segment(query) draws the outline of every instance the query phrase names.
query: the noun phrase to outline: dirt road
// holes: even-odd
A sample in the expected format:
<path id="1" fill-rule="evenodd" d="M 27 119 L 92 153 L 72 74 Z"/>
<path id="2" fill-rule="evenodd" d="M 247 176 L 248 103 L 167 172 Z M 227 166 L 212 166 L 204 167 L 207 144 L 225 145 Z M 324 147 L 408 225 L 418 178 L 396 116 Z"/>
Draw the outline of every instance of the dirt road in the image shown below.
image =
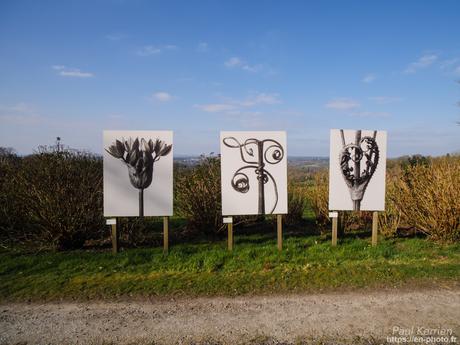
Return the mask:
<path id="1" fill-rule="evenodd" d="M 0 304 L 0 344 L 24 343 L 29 344 L 99 344 L 104 342 L 125 343 L 148 343 L 153 342 L 162 344 L 202 342 L 214 343 L 217 339 L 221 344 L 254 343 L 269 338 L 271 343 L 282 342 L 293 343 L 301 339 L 317 338 L 351 340 L 355 337 L 385 339 L 393 335 L 394 327 L 404 330 L 411 329 L 413 333 L 425 329 L 451 330 L 454 336 L 460 336 L 460 288 L 419 290 L 414 292 L 384 291 L 306 295 L 225 297 L 205 298 L 190 298 L 113 302 L 100 301 L 81 303 L 46 303 L 18 304 L 6 303 Z"/>

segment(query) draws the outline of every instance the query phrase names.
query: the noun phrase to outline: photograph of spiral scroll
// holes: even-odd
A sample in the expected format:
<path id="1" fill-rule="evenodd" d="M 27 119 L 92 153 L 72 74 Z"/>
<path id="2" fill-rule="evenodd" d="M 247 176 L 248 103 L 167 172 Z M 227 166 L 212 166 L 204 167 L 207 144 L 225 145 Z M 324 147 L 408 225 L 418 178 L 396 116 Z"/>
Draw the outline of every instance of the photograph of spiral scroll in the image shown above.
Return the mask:
<path id="1" fill-rule="evenodd" d="M 234 174 L 231 183 L 233 189 L 241 193 L 247 193 L 250 187 L 248 174 L 241 172 L 246 169 L 254 169 L 258 182 L 258 214 L 265 215 L 265 184 L 271 179 L 274 185 L 275 199 L 274 205 L 269 214 L 273 214 L 278 202 L 278 191 L 276 182 L 273 176 L 265 168 L 266 163 L 273 165 L 279 163 L 284 157 L 284 150 L 280 143 L 272 139 L 259 140 L 254 138 L 246 139 L 242 145 L 235 137 L 228 137 L 223 139 L 224 145 L 231 148 L 238 148 L 240 152 L 241 160 L 246 163 L 255 165 L 249 165 L 239 168 Z M 256 146 L 257 150 L 257 159 L 256 159 L 254 149 L 250 145 Z M 245 158 L 245 154 L 255 159 L 254 161 Z M 271 145 L 264 149 L 264 143 L 270 143 Z"/>
<path id="2" fill-rule="evenodd" d="M 345 138 L 343 130 L 340 130 L 342 144 L 342 148 L 339 159 L 342 175 L 349 189 L 351 198 L 353 202 L 353 210 L 359 211 L 361 207 L 361 202 L 367 187 L 377 167 L 379 160 L 379 149 L 376 141 L 377 131 L 374 131 L 372 137 L 368 136 L 362 137 L 362 131 L 360 130 L 356 131 L 354 143 L 346 144 Z M 364 158 L 365 168 L 362 172 L 361 170 L 361 162 Z M 365 144 L 365 149 L 361 146 Z"/>
<path id="3" fill-rule="evenodd" d="M 254 169 L 258 180 L 260 184 L 261 179 L 264 185 L 268 182 L 270 178 L 273 183 L 275 196 L 275 202 L 269 214 L 273 213 L 278 203 L 278 190 L 276 182 L 274 178 L 268 171 L 264 170 L 264 177 L 262 178 L 258 173 L 258 166 L 249 165 L 241 168 L 237 170 L 234 174 L 232 179 L 231 184 L 234 190 L 241 193 L 246 193 L 249 191 L 250 187 L 249 179 L 248 175 L 241 171 L 248 169 Z M 265 187 L 261 192 L 259 188 L 259 207 L 258 210 L 259 214 L 265 214 Z M 262 200 L 260 197 L 262 195 Z"/>

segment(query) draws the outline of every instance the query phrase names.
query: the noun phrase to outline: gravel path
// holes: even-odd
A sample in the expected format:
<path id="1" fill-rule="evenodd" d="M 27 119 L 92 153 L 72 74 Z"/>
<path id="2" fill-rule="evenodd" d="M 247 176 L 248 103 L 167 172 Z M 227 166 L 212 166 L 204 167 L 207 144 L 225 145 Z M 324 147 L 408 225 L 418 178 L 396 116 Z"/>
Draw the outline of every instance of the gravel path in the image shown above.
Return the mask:
<path id="1" fill-rule="evenodd" d="M 297 340 L 314 338 L 351 339 L 356 337 L 384 339 L 392 335 L 393 327 L 408 328 L 415 327 L 415 332 L 419 328 L 452 329 L 454 335 L 460 335 L 460 288 L 414 291 L 383 291 L 305 295 L 224 297 L 204 298 L 189 298 L 114 302 L 98 301 L 79 303 L 0 303 L 0 344 L 14 344 L 18 343 L 33 344 L 100 344 L 105 341 L 119 344 L 156 342 L 162 344 L 201 342 L 205 340 L 217 340 L 224 344 L 251 342 L 269 337 L 272 342 L 280 341 L 292 343 Z"/>

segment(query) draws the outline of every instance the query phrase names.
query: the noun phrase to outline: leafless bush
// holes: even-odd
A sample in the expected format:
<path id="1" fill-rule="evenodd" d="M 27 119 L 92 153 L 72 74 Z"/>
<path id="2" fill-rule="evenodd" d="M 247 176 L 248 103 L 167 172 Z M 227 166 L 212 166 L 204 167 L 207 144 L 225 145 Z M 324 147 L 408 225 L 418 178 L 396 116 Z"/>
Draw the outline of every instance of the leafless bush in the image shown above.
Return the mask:
<path id="1" fill-rule="evenodd" d="M 402 216 L 401 222 L 409 225 L 424 233 L 434 240 L 451 242 L 460 240 L 460 157 L 447 157 L 433 158 L 428 164 L 409 165 L 402 170 L 400 178 L 395 179 L 395 187 L 396 193 L 390 201 Z"/>
<path id="2" fill-rule="evenodd" d="M 386 191 L 386 211 L 379 214 L 379 227 L 382 234 L 386 236 L 397 236 L 400 230 L 410 228 L 425 234 L 432 240 L 453 242 L 460 240 L 460 156 L 449 156 L 430 159 L 420 156 L 413 156 L 394 164 L 387 170 Z M 324 227 L 328 222 L 328 176 L 327 171 L 322 171 L 315 174 L 313 184 L 308 190 L 307 195 L 310 206 L 315 215 L 318 225 Z M 371 212 L 340 212 L 340 222 L 344 230 L 359 229 L 371 223 Z"/>
<path id="3" fill-rule="evenodd" d="M 192 229 L 202 231 L 206 233 L 215 233 L 223 229 L 221 207 L 220 159 L 217 157 L 204 157 L 203 155 L 199 164 L 193 167 L 180 169 L 177 173 L 175 180 L 175 206 L 178 215 L 187 219 L 188 225 Z"/>
<path id="4" fill-rule="evenodd" d="M 102 160 L 92 155 L 81 153 L 64 151 L 62 152 L 43 152 L 22 158 L 14 169 L 5 170 L 7 183 L 2 186 L 8 193 L 4 200 L 7 204 L 11 203 L 15 208 L 6 212 L 13 215 L 15 220 L 21 220 L 21 227 L 11 221 L 9 225 L 9 234 L 11 238 L 20 243 L 31 243 L 43 247 L 57 249 L 80 248 L 86 239 L 99 237 L 104 228 L 104 221 L 102 213 Z"/>
<path id="5" fill-rule="evenodd" d="M 329 178 L 327 170 L 320 170 L 313 175 L 313 180 L 312 185 L 308 188 L 306 192 L 306 196 L 308 200 L 308 203 L 315 216 L 316 222 L 319 227 L 325 228 L 329 222 L 329 218 L 328 199 L 329 188 L 328 184 Z"/>
<path id="6" fill-rule="evenodd" d="M 286 214 L 284 220 L 287 225 L 292 225 L 297 224 L 302 221 L 303 215 L 306 207 L 306 203 L 307 199 L 305 197 L 306 187 L 293 183 L 289 183 L 288 188 L 288 214 Z"/>

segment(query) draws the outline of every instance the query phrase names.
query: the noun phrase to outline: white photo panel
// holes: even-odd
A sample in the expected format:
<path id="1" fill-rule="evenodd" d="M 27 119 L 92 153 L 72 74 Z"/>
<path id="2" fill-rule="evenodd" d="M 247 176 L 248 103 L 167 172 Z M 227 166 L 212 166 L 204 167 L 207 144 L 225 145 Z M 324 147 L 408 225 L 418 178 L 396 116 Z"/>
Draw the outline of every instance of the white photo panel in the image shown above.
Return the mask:
<path id="1" fill-rule="evenodd" d="M 230 215 L 286 214 L 288 210 L 287 199 L 287 156 L 286 135 L 285 131 L 259 131 L 255 132 L 237 131 L 222 131 L 220 136 L 221 162 L 222 206 L 222 215 Z"/>
<path id="2" fill-rule="evenodd" d="M 387 140 L 387 131 L 363 130 L 352 130 L 332 129 L 330 133 L 330 155 L 329 178 L 329 210 L 352 210 L 385 211 L 385 183 Z"/>
<path id="3" fill-rule="evenodd" d="M 171 216 L 173 212 L 173 131 L 103 131 L 104 195 L 104 217 Z"/>

